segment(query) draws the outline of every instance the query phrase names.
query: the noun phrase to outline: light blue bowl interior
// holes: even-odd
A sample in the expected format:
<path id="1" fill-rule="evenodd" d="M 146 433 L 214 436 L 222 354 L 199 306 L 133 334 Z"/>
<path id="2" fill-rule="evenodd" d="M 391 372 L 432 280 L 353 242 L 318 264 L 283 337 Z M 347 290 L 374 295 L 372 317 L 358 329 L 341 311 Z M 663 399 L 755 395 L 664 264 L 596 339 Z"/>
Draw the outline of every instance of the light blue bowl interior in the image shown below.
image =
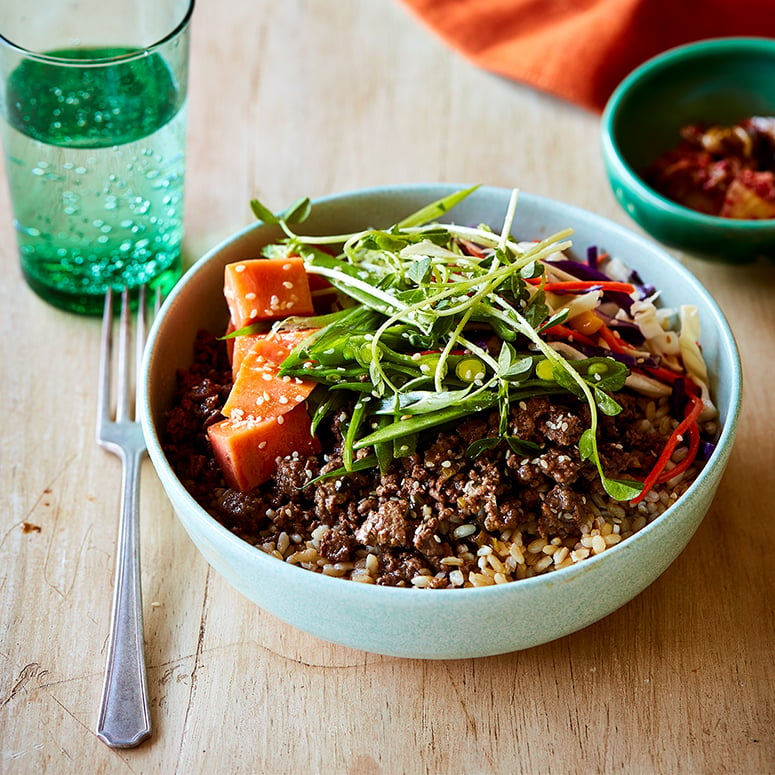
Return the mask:
<path id="1" fill-rule="evenodd" d="M 258 256 L 262 245 L 278 237 L 277 228 L 256 224 L 219 245 L 197 262 L 168 297 L 151 330 L 141 387 L 142 420 L 151 459 L 181 523 L 208 562 L 243 595 L 282 620 L 325 640 L 375 653 L 404 657 L 438 659 L 486 656 L 532 647 L 572 633 L 615 611 L 655 580 L 685 547 L 707 511 L 728 460 L 739 417 L 741 398 L 741 367 L 734 338 L 720 309 L 698 281 L 660 248 L 602 217 L 538 196 L 521 194 L 512 233 L 523 239 L 538 239 L 570 226 L 579 256 L 592 244 L 624 260 L 647 281 L 662 289 L 665 305 L 694 304 L 700 309 L 703 351 L 712 377 L 711 388 L 720 411 L 723 429 L 714 456 L 679 503 L 632 538 L 581 564 L 533 579 L 487 588 L 429 591 L 371 586 L 316 574 L 272 558 L 238 538 L 200 508 L 172 472 L 162 450 L 160 437 L 164 414 L 172 399 L 176 370 L 190 365 L 195 334 L 200 328 L 222 331 L 228 316 L 222 294 L 223 266 L 230 261 Z M 302 230 L 310 234 L 340 233 L 370 226 L 384 227 L 462 186 L 447 183 L 370 189 L 328 197 L 314 203 L 312 216 Z M 501 228 L 511 191 L 483 186 L 449 214 L 448 220 L 466 224 L 486 223 Z"/>

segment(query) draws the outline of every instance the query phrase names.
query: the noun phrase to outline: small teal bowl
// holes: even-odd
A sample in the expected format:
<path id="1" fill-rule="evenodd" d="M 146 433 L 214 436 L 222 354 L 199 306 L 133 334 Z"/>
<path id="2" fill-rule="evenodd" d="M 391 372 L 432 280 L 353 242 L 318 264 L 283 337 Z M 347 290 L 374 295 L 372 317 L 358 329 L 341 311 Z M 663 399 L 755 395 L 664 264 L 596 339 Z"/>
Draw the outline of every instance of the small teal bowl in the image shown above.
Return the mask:
<path id="1" fill-rule="evenodd" d="M 697 122 L 730 125 L 753 115 L 775 116 L 775 40 L 759 38 L 718 38 L 699 42 L 672 49 L 649 60 L 629 74 L 617 87 L 604 109 L 601 125 L 602 154 L 607 175 L 616 199 L 632 219 L 654 238 L 670 246 L 696 254 L 700 258 L 732 263 L 746 263 L 761 257 L 775 258 L 775 220 L 737 220 L 707 215 L 682 206 L 662 196 L 644 182 L 641 176 L 660 154 L 679 144 L 681 127 Z"/>
<path id="2" fill-rule="evenodd" d="M 141 385 L 142 421 L 150 456 L 163 486 L 185 530 L 211 566 L 247 598 L 285 622 L 325 640 L 369 652 L 400 657 L 438 659 L 481 657 L 524 649 L 554 640 L 592 624 L 628 602 L 657 578 L 686 546 L 709 508 L 732 449 L 741 405 L 741 367 L 734 338 L 719 307 L 693 276 L 655 244 L 599 216 L 547 199 L 522 193 L 513 231 L 526 239 L 542 238 L 570 226 L 575 229 L 574 240 L 580 251 L 593 244 L 623 259 L 663 292 L 665 305 L 697 304 L 702 324 L 701 344 L 712 376 L 711 388 L 721 415 L 721 433 L 716 449 L 700 475 L 674 506 L 631 538 L 578 565 L 535 578 L 486 588 L 431 590 L 379 587 L 313 573 L 269 556 L 229 532 L 194 501 L 171 469 L 162 448 L 163 416 L 171 404 L 177 370 L 191 364 L 194 339 L 199 328 L 223 331 L 228 316 L 222 293 L 224 264 L 258 254 L 263 245 L 280 236 L 276 227 L 256 224 L 217 246 L 194 265 L 168 297 L 151 330 Z M 304 225 L 307 234 L 329 234 L 392 224 L 430 202 L 461 188 L 437 184 L 371 189 L 333 196 L 314 203 L 311 217 Z M 448 214 L 458 223 L 501 225 L 511 196 L 509 190 L 482 187 Z"/>

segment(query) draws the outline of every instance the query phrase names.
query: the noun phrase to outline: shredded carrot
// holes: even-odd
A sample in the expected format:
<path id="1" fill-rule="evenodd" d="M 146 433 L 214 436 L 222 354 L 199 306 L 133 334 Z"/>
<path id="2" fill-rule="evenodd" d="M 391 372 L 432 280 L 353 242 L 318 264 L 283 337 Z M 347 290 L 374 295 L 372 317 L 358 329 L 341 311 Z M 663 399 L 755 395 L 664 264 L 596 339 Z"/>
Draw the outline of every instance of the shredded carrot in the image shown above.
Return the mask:
<path id="1" fill-rule="evenodd" d="M 620 353 L 627 353 L 628 350 L 632 350 L 633 348 L 622 340 L 620 336 L 614 332 L 611 328 L 604 324 L 597 332 L 612 351 Z"/>
<path id="2" fill-rule="evenodd" d="M 699 430 L 697 426 L 697 421 L 702 410 L 703 406 L 702 398 L 698 393 L 694 384 L 690 379 L 685 378 L 688 400 L 684 418 L 676 427 L 671 434 L 653 468 L 644 481 L 642 491 L 635 498 L 631 499 L 630 504 L 635 505 L 640 502 L 655 484 L 664 482 L 676 476 L 688 467 L 696 456 L 699 445 Z M 688 431 L 690 438 L 689 454 L 681 463 L 668 471 L 665 470 L 668 463 L 678 443 Z"/>
<path id="3" fill-rule="evenodd" d="M 480 246 L 468 240 L 461 239 L 460 242 L 462 247 L 464 247 L 468 254 L 474 257 L 479 258 L 485 258 L 486 256 L 484 249 Z"/>

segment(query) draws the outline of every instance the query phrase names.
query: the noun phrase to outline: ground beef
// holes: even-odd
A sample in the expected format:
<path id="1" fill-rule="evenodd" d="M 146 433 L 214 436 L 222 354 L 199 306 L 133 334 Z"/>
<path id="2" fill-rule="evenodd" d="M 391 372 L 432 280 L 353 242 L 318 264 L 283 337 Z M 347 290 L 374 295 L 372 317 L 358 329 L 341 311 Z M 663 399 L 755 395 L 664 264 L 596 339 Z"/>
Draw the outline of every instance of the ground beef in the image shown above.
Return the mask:
<path id="1" fill-rule="evenodd" d="M 499 419 L 496 411 L 481 413 L 421 441 L 415 453 L 395 461 L 388 471 L 366 470 L 343 477 L 322 477 L 342 466 L 342 433 L 349 415 L 344 406 L 318 428 L 324 452 L 316 456 L 279 459 L 275 478 L 249 494 L 229 490 L 211 454 L 205 428 L 218 419 L 231 385 L 232 373 L 222 343 L 203 333 L 196 342 L 194 364 L 179 376 L 176 396 L 166 419 L 164 446 L 168 459 L 184 485 L 201 504 L 230 530 L 266 551 L 313 570 L 389 586 L 447 587 L 521 578 L 572 562 L 613 543 L 644 524 L 648 517 L 627 504 L 613 504 L 603 491 L 595 466 L 579 458 L 578 441 L 589 420 L 587 407 L 567 396 L 537 396 L 512 405 L 508 433 L 536 446 L 536 453 L 520 454 L 504 444 L 473 457 L 466 454 L 472 441 L 497 434 Z M 615 417 L 599 417 L 599 451 L 608 475 L 643 478 L 650 469 L 672 426 L 669 420 L 658 425 L 645 420 L 645 398 L 622 393 L 623 411 Z"/>

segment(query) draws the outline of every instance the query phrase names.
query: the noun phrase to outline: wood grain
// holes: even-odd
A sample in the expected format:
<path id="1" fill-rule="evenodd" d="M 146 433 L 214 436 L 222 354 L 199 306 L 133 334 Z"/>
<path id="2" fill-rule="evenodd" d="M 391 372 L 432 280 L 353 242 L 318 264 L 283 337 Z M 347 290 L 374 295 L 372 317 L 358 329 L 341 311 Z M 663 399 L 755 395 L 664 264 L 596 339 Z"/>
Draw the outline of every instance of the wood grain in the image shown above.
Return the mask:
<path id="1" fill-rule="evenodd" d="M 714 294 L 735 329 L 744 359 L 746 395 L 739 440 L 711 511 L 686 551 L 658 581 L 623 609 L 581 632 L 528 651 L 480 660 L 429 662 L 383 658 L 330 645 L 292 629 L 247 602 L 205 564 L 176 520 L 149 463 L 144 468 L 141 499 L 144 602 L 154 738 L 134 751 L 111 751 L 94 734 L 108 634 L 119 494 L 119 462 L 94 444 L 99 321 L 68 315 L 41 303 L 24 285 L 18 267 L 6 187 L 0 193 L 2 395 L 7 408 L 0 443 L 0 773 L 342 773 L 346 775 L 493 773 L 765 773 L 775 771 L 775 710 L 773 585 L 775 429 L 773 265 L 733 269 L 677 254 Z M 599 117 L 524 87 L 481 72 L 444 47 L 394 0 L 228 0 L 199 0 L 195 13 L 191 76 L 186 252 L 189 262 L 252 219 L 248 204 L 255 195 L 277 209 L 304 195 L 317 196 L 365 186 L 421 181 L 449 181 L 514 186 L 594 210 L 633 228 L 606 186 L 598 145 Z"/>

